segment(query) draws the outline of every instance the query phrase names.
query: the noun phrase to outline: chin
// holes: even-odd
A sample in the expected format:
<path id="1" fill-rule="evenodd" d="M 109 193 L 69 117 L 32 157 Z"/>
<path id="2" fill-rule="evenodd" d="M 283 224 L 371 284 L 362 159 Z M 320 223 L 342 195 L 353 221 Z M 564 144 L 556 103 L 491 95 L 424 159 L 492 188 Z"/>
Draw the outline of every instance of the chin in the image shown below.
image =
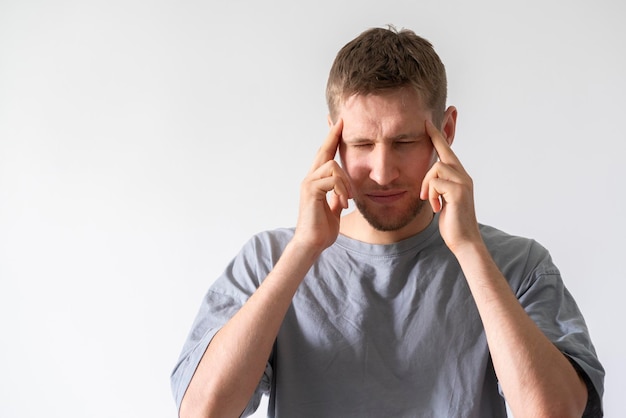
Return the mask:
<path id="1" fill-rule="evenodd" d="M 399 213 L 391 213 L 383 211 L 376 211 L 358 201 L 355 201 L 357 208 L 365 220 L 376 230 L 384 232 L 388 232 L 399 231 L 412 223 L 422 211 L 426 205 L 426 201 L 418 200 L 417 202 L 413 202 L 410 206 Z"/>

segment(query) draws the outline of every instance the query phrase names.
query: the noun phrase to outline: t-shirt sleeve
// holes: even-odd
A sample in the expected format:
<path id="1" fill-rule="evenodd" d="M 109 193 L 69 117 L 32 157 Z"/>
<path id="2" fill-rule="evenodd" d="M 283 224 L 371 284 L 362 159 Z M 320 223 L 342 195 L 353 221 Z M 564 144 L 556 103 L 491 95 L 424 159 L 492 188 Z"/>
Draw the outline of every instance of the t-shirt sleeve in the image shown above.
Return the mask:
<path id="1" fill-rule="evenodd" d="M 601 400 L 603 392 L 604 370 L 598 359 L 595 349 L 591 341 L 588 329 L 583 317 L 574 299 L 564 284 L 559 271 L 552 261 L 547 251 L 536 243 L 530 253 L 529 262 L 535 265 L 527 276 L 517 292 L 518 299 L 528 314 L 544 333 L 563 354 L 567 356 L 586 383 L 588 388 L 588 403 L 584 417 L 599 417 L 603 416 Z M 536 265 L 532 260 L 538 260 Z"/>
<path id="2" fill-rule="evenodd" d="M 204 297 L 189 334 L 185 342 L 181 353 L 170 378 L 172 392 L 178 409 L 190 382 L 201 359 L 207 347 L 215 335 L 221 328 L 243 305 L 259 286 L 261 280 L 267 275 L 271 256 L 267 254 L 258 255 L 259 239 L 256 237 L 248 242 L 209 289 Z M 242 416 L 247 416 L 251 414 L 257 409 L 263 394 L 269 393 L 272 376 L 272 367 L 268 359 L 265 372 L 256 390 Z"/>

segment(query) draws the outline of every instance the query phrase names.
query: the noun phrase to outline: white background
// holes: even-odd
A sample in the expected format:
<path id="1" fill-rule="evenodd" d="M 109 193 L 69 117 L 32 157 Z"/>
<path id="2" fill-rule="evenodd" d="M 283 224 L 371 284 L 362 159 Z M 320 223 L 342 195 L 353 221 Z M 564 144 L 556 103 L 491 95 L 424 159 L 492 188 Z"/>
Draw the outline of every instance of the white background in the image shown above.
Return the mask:
<path id="1" fill-rule="evenodd" d="M 167 0 L 59 1 L 0 0 L 0 417 L 172 417 L 176 414 L 169 387 L 169 376 L 205 290 L 250 235 L 261 230 L 295 224 L 299 184 L 327 130 L 324 91 L 328 70 L 338 49 L 364 29 L 389 24 L 413 29 L 433 42 L 449 70 L 449 101 L 460 109 L 454 148 L 475 180 L 478 219 L 512 233 L 533 237 L 549 248 L 586 317 L 597 351 L 607 370 L 605 404 L 607 417 L 626 417 L 623 394 L 626 359 L 624 346 L 626 214 L 623 122 L 626 92 L 624 3 L 620 1 L 358 1 L 179 1 Z"/>

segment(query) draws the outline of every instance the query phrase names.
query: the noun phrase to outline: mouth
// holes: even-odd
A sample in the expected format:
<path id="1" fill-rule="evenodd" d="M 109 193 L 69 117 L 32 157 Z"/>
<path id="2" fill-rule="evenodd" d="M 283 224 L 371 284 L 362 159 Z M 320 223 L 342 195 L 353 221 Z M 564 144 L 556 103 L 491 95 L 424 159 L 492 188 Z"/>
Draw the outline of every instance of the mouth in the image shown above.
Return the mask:
<path id="1" fill-rule="evenodd" d="M 366 195 L 368 199 L 376 203 L 383 204 L 390 204 L 395 202 L 403 198 L 407 192 L 405 191 L 379 191 L 377 192 L 367 193 Z"/>

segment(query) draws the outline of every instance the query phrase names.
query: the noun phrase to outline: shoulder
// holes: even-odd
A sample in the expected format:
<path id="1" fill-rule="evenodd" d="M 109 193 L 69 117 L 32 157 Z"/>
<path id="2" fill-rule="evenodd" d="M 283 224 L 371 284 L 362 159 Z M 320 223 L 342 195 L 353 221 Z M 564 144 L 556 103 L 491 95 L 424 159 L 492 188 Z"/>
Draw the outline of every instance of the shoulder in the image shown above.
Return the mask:
<path id="1" fill-rule="evenodd" d="M 254 234 L 250 239 L 246 245 L 256 247 L 275 248 L 280 249 L 282 251 L 287 244 L 293 237 L 295 229 L 293 228 L 279 228 L 271 230 L 267 230 Z"/>
<path id="2" fill-rule="evenodd" d="M 549 251 L 542 245 L 534 239 L 521 236 L 513 235 L 491 226 L 481 224 L 480 229 L 485 243 L 496 263 L 504 273 L 511 270 L 514 270 L 519 273 L 539 270 L 544 273 L 551 274 L 560 274 L 553 263 Z"/>
<path id="3" fill-rule="evenodd" d="M 238 292 L 244 289 L 244 298 L 249 297 L 254 290 L 259 286 L 261 282 L 273 268 L 280 257 L 285 247 L 293 235 L 294 230 L 285 228 L 256 233 L 245 242 L 239 251 L 231 260 L 221 275 L 211 287 L 211 291 L 223 295 L 235 295 L 240 298 Z M 232 289 L 237 290 L 234 294 Z"/>
<path id="4" fill-rule="evenodd" d="M 294 228 L 280 228 L 276 229 L 262 231 L 255 234 L 244 244 L 239 256 L 248 259 L 253 259 L 257 262 L 267 261 L 268 265 L 272 265 L 277 261 L 294 234 Z"/>
<path id="5" fill-rule="evenodd" d="M 527 252 L 539 254 L 547 254 L 548 250 L 534 239 L 527 237 L 515 235 L 506 232 L 489 225 L 480 224 L 479 227 L 484 240 L 490 250 L 497 252 L 527 253 Z"/>

